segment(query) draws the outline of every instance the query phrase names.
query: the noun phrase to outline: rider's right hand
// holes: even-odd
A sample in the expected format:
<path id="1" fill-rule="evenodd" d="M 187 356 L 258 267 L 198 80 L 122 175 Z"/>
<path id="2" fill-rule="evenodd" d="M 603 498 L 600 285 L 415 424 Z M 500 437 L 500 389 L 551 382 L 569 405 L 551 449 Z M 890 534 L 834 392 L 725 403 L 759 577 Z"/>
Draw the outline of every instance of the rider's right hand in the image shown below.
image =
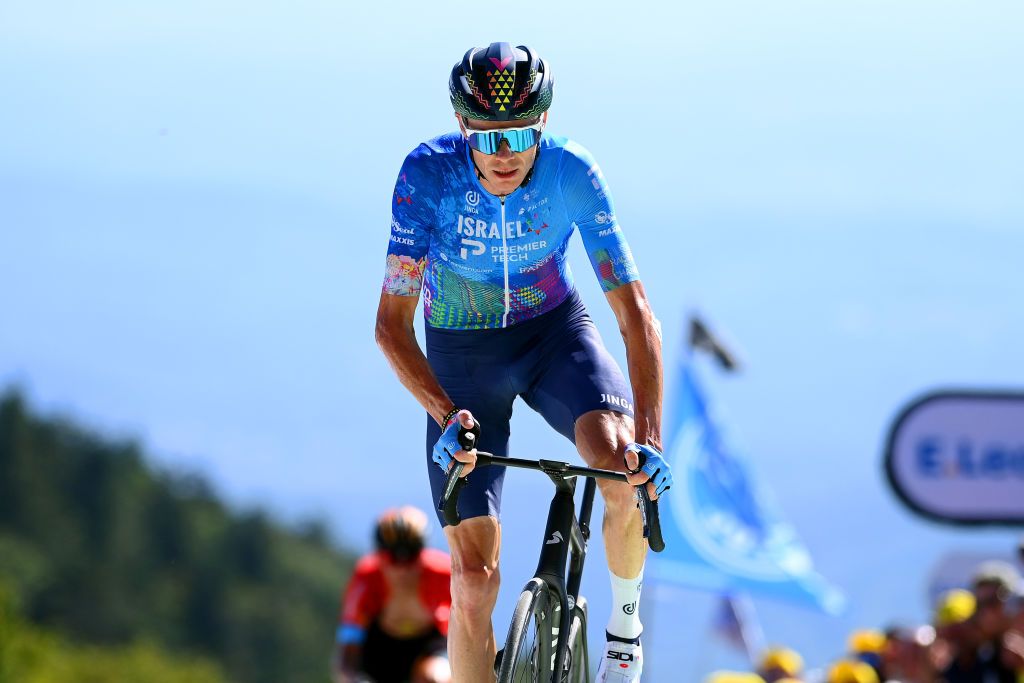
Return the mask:
<path id="1" fill-rule="evenodd" d="M 432 457 L 433 461 L 447 474 L 455 460 L 466 464 L 461 476 L 465 477 L 474 469 L 477 458 L 475 448 L 469 451 L 462 450 L 458 441 L 459 425 L 467 429 L 472 429 L 476 423 L 470 411 L 463 408 L 445 428 L 433 448 Z"/>
<path id="2" fill-rule="evenodd" d="M 673 483 L 671 468 L 660 451 L 654 445 L 631 443 L 625 447 L 624 461 L 628 471 L 627 480 L 631 485 L 646 485 L 651 500 L 656 500 L 670 488 Z"/>

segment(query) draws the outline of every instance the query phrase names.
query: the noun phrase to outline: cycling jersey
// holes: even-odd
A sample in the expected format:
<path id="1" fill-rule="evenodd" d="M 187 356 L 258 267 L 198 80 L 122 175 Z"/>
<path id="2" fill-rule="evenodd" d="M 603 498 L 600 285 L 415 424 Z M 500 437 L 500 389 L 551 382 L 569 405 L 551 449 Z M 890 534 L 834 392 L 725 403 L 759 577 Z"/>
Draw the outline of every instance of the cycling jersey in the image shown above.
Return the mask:
<path id="1" fill-rule="evenodd" d="M 342 601 L 341 616 L 336 638 L 339 644 L 362 643 L 370 626 L 374 623 L 389 599 L 389 589 L 382 565 L 386 560 L 377 552 L 363 557 L 357 564 Z M 435 629 L 443 635 L 447 635 L 451 601 L 450 592 L 451 573 L 449 556 L 440 550 L 425 548 L 416 561 L 420 568 L 419 597 L 424 607 L 432 614 Z"/>
<path id="2" fill-rule="evenodd" d="M 639 278 L 631 253 L 617 222 L 607 184 L 590 154 L 577 143 L 545 134 L 539 143 L 536 160 L 526 183 L 504 198 L 490 194 L 480 184 L 468 145 L 459 133 L 444 135 L 419 145 L 405 160 L 394 191 L 390 239 L 383 291 L 393 295 L 418 296 L 422 286 L 426 322 L 432 327 L 447 329 L 488 329 L 508 327 L 554 309 L 575 290 L 565 251 L 574 229 L 578 229 L 594 269 L 605 292 Z"/>

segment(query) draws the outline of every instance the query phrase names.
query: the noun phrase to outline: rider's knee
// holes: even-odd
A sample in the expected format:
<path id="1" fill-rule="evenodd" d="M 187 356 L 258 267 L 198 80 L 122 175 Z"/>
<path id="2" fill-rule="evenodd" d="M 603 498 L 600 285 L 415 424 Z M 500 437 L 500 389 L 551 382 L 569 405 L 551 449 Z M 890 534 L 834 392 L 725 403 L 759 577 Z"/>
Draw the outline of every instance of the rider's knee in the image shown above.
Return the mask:
<path id="1" fill-rule="evenodd" d="M 451 589 L 454 609 L 463 613 L 489 615 L 497 598 L 499 584 L 498 561 L 498 541 L 500 530 L 496 519 L 490 516 L 466 519 L 457 527 L 446 527 L 445 532 L 448 537 L 452 563 Z"/>
<path id="2" fill-rule="evenodd" d="M 484 562 L 458 563 L 453 568 L 451 584 L 453 600 L 453 607 L 470 613 L 485 612 L 489 615 L 496 601 L 500 583 L 500 577 L 497 567 L 489 567 Z"/>
<path id="3" fill-rule="evenodd" d="M 623 467 L 623 455 L 625 446 L 633 440 L 633 421 L 626 415 L 615 411 L 599 410 L 586 413 L 577 420 L 575 429 L 577 445 L 590 466 L 621 471 Z"/>

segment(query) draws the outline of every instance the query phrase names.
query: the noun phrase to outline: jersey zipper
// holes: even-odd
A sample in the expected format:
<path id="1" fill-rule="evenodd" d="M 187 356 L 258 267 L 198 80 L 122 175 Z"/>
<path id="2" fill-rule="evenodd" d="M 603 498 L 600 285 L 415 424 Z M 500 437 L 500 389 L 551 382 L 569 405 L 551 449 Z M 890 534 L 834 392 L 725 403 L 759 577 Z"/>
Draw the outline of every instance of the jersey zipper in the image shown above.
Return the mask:
<path id="1" fill-rule="evenodd" d="M 500 228 L 502 237 L 502 256 L 504 268 L 504 311 L 502 319 L 502 328 L 507 327 L 507 320 L 510 309 L 510 292 L 509 285 L 508 256 L 506 238 L 506 225 L 505 202 L 506 196 L 500 196 L 501 210 L 501 224 Z"/>

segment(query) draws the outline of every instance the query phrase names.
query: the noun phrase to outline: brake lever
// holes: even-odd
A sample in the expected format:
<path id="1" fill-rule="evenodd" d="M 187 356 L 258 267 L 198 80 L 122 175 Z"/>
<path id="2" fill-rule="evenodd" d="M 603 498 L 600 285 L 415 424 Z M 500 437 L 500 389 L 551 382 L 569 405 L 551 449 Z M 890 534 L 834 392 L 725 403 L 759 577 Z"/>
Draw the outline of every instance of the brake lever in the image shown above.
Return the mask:
<path id="1" fill-rule="evenodd" d="M 458 511 L 458 500 L 460 491 L 464 486 L 468 477 L 461 476 L 465 468 L 465 463 L 456 461 L 450 469 L 441 498 L 438 502 L 438 510 L 442 512 L 446 523 L 451 526 L 458 526 L 461 521 Z M 478 422 L 474 421 L 474 426 L 470 429 L 460 426 L 458 435 L 459 447 L 466 451 L 473 450 L 476 446 L 480 433 L 480 427 Z"/>

